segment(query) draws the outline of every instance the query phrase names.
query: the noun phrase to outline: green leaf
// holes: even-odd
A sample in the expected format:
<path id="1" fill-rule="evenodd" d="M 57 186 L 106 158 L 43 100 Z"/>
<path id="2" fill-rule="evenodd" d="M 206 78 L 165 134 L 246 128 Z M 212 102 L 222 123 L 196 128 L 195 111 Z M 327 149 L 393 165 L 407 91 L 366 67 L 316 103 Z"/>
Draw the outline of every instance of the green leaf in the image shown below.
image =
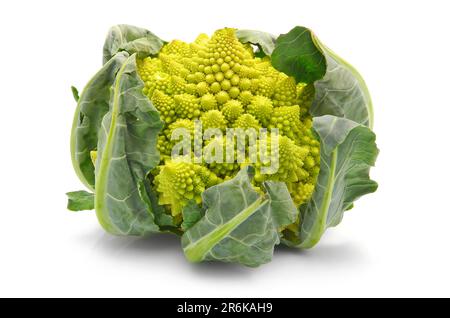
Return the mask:
<path id="1" fill-rule="evenodd" d="M 275 49 L 272 54 L 272 63 L 275 68 L 295 78 L 297 82 L 314 83 L 316 94 L 310 110 L 311 115 L 315 117 L 326 115 L 332 115 L 346 118 L 369 127 L 373 128 L 373 113 L 371 97 L 367 87 L 362 77 L 356 69 L 323 44 L 309 29 L 302 27 L 296 27 L 288 33 L 277 38 Z"/>
<path id="2" fill-rule="evenodd" d="M 263 186 L 266 191 L 269 198 L 269 206 L 276 228 L 279 229 L 287 225 L 291 224 L 297 220 L 298 211 L 294 203 L 291 198 L 287 187 L 284 182 L 267 181 L 263 183 Z"/>
<path id="3" fill-rule="evenodd" d="M 79 100 L 79 93 L 76 87 L 75 86 L 71 86 L 71 90 L 74 98 L 77 103 Z"/>
<path id="4" fill-rule="evenodd" d="M 272 258 L 274 246 L 279 243 L 279 228 L 295 221 L 297 217 L 298 212 L 293 203 L 285 184 L 280 182 L 269 182 L 265 184 L 266 193 L 260 193 L 254 190 L 250 182 L 250 168 L 244 168 L 233 179 L 207 189 L 202 195 L 205 215 L 182 236 L 182 243 L 185 254 L 188 260 L 195 262 L 210 260 L 216 260 L 226 262 L 236 262 L 253 267 L 269 262 Z"/>
<path id="5" fill-rule="evenodd" d="M 75 191 L 73 192 L 69 192 L 65 194 L 68 196 L 68 203 L 67 208 L 72 211 L 93 210 L 94 208 L 94 194 L 86 191 Z"/>
<path id="6" fill-rule="evenodd" d="M 184 232 L 190 228 L 201 219 L 204 215 L 204 211 L 201 207 L 196 204 L 195 200 L 192 200 L 188 202 L 188 204 L 182 209 L 183 223 L 180 225 Z"/>
<path id="7" fill-rule="evenodd" d="M 276 40 L 274 36 L 268 33 L 259 31 L 251 30 L 237 30 L 236 35 L 240 41 L 240 42 L 245 43 L 250 43 L 257 46 L 263 52 L 267 55 L 271 55 L 275 47 L 275 42 Z"/>
<path id="8" fill-rule="evenodd" d="M 143 83 L 137 74 L 136 65 L 136 55 L 134 54 L 125 60 L 118 71 L 112 87 L 108 113 L 104 116 L 99 134 L 97 164 L 95 185 L 96 191 L 95 205 L 97 216 L 101 225 L 110 233 L 128 235 L 142 235 L 159 231 L 154 215 L 149 209 L 148 205 L 142 200 L 139 190 L 139 185 L 145 180 L 148 172 L 158 164 L 160 157 L 156 147 L 158 134 L 162 127 L 162 123 L 158 112 L 148 98 L 142 93 Z"/>
<path id="9" fill-rule="evenodd" d="M 151 32 L 145 29 L 129 25 L 122 24 L 111 27 L 109 31 L 104 44 L 103 51 L 103 62 L 104 64 L 112 58 L 117 53 L 121 51 L 127 51 L 130 55 L 136 53 L 140 58 L 152 55 L 157 54 L 165 42 Z"/>
<path id="10" fill-rule="evenodd" d="M 327 68 L 325 57 L 321 49 L 317 44 L 314 36 L 310 30 L 304 27 L 297 26 L 286 34 L 281 35 L 277 38 L 275 48 L 271 57 L 273 66 L 278 70 L 286 74 L 295 78 L 297 82 L 302 82 L 308 84 L 320 79 L 325 75 Z"/>
<path id="11" fill-rule="evenodd" d="M 369 91 L 362 77 L 355 68 L 338 56 L 317 39 L 316 41 L 325 54 L 327 63 L 327 71 L 325 77 L 315 82 L 316 95 L 309 112 L 314 116 L 333 115 L 346 118 L 369 127 L 373 129 L 373 114 L 372 103 Z"/>
<path id="12" fill-rule="evenodd" d="M 329 115 L 313 118 L 313 127 L 319 137 L 321 145 L 321 158 L 320 171 L 314 193 L 310 201 L 301 207 L 301 226 L 298 237 L 283 241 L 288 245 L 303 248 L 310 248 L 314 246 L 328 227 L 336 226 L 342 219 L 344 212 L 353 206 L 353 202 L 363 195 L 376 191 L 377 183 L 369 178 L 370 167 L 374 165 L 378 152 L 375 141 L 375 134 L 367 127 L 344 118 Z"/>
<path id="13" fill-rule="evenodd" d="M 164 207 L 158 204 L 158 200 L 157 196 L 151 188 L 150 182 L 147 177 L 144 181 L 139 182 L 138 187 L 139 194 L 142 200 L 147 206 L 149 213 L 153 214 L 155 219 L 156 224 L 161 227 L 167 227 L 174 226 L 173 220 L 172 216 L 166 213 Z"/>
<path id="14" fill-rule="evenodd" d="M 94 165 L 91 160 L 90 151 L 96 150 L 98 141 L 98 134 L 103 116 L 108 112 L 111 93 L 110 88 L 121 65 L 127 57 L 127 53 L 120 53 L 115 56 L 98 71 L 91 79 L 83 90 L 78 102 L 73 121 L 71 133 L 71 155 L 73 167 L 79 178 L 87 188 L 93 192 L 95 181 Z"/>

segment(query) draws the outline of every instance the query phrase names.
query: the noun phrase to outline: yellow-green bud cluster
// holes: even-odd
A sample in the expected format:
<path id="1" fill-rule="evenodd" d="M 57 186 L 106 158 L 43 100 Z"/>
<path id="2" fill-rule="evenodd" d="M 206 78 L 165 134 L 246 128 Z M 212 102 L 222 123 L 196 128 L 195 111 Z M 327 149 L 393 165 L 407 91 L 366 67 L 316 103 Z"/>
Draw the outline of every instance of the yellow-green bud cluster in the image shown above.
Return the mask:
<path id="1" fill-rule="evenodd" d="M 174 100 L 175 101 L 174 108 L 176 115 L 180 118 L 190 118 L 188 119 L 197 118 L 201 113 L 200 108 L 200 104 L 198 98 L 190 94 L 183 94 L 175 95 Z"/>
<path id="2" fill-rule="evenodd" d="M 233 176 L 238 172 L 240 168 L 240 164 L 236 162 L 237 153 L 236 150 L 236 145 L 233 146 L 235 151 L 233 161 L 235 162 L 227 162 L 226 151 L 227 140 L 226 137 L 217 137 L 212 139 L 207 142 L 203 149 L 203 154 L 205 162 L 208 162 L 208 168 L 218 176 L 226 180 Z M 215 152 L 221 148 L 221 153 L 217 153 Z M 211 162 L 214 158 L 219 160 Z"/>
<path id="3" fill-rule="evenodd" d="M 270 123 L 268 128 L 278 128 L 281 134 L 285 135 L 294 140 L 299 135 L 302 124 L 300 120 L 300 109 L 298 105 L 292 106 L 286 106 L 276 107 L 271 115 Z"/>
<path id="4" fill-rule="evenodd" d="M 250 129 L 255 129 L 257 131 L 262 127 L 256 118 L 250 114 L 247 113 L 240 116 L 234 123 L 233 128 L 242 128 L 243 130 Z"/>
<path id="5" fill-rule="evenodd" d="M 205 129 L 210 129 L 217 128 L 221 130 L 225 130 L 227 126 L 225 118 L 221 111 L 217 110 L 210 110 L 204 113 L 203 113 L 200 119 L 203 127 Z"/>
<path id="6" fill-rule="evenodd" d="M 230 124 L 234 123 L 236 119 L 237 119 L 244 113 L 244 109 L 242 104 L 240 101 L 236 100 L 230 100 L 223 106 L 221 110 L 224 115 L 226 119 Z"/>
<path id="7" fill-rule="evenodd" d="M 288 106 L 297 104 L 297 89 L 296 84 L 294 78 L 288 76 L 283 74 L 279 76 L 279 79 L 277 83 L 273 97 L 273 102 L 275 106 Z"/>
<path id="8" fill-rule="evenodd" d="M 260 121 L 263 125 L 267 126 L 270 121 L 270 119 L 272 115 L 273 109 L 273 105 L 272 100 L 266 97 L 262 96 L 255 96 L 252 100 L 250 104 L 248 106 L 248 113 L 251 114 Z"/>
<path id="9" fill-rule="evenodd" d="M 296 87 L 297 94 L 298 98 L 298 105 L 300 106 L 300 110 L 302 118 L 309 117 L 309 109 L 311 105 L 314 98 L 315 92 L 315 88 L 313 84 L 298 83 Z"/>
<path id="10" fill-rule="evenodd" d="M 219 178 L 205 167 L 191 163 L 182 161 L 176 162 L 168 160 L 160 169 L 160 173 L 155 177 L 156 190 L 160 193 L 159 198 L 159 204 L 164 205 L 170 205 L 172 214 L 175 216 L 181 213 L 182 209 L 189 201 L 194 199 L 199 205 L 201 202 L 201 194 L 205 189 L 214 185 L 220 181 Z"/>
<path id="11" fill-rule="evenodd" d="M 174 101 L 172 97 L 159 90 L 155 90 L 153 94 L 152 101 L 155 107 L 159 110 L 160 114 L 160 118 L 167 124 L 168 124 L 172 122 L 177 118 L 175 116 Z"/>
<path id="12" fill-rule="evenodd" d="M 179 137 L 185 142 L 190 142 L 190 148 L 192 149 L 193 142 L 194 136 L 194 121 L 187 119 L 178 119 L 172 123 L 167 127 L 163 131 L 158 137 L 158 143 L 157 147 L 161 154 L 166 158 L 171 156 L 172 149 L 174 145 L 180 141 L 178 139 L 172 140 L 172 135 L 175 130 L 180 128 L 184 129 L 189 132 L 191 139 L 186 141 L 183 137 Z"/>
<path id="13" fill-rule="evenodd" d="M 211 94 L 206 94 L 201 97 L 201 108 L 203 111 L 207 111 L 215 109 L 217 109 L 217 102 L 215 97 Z"/>

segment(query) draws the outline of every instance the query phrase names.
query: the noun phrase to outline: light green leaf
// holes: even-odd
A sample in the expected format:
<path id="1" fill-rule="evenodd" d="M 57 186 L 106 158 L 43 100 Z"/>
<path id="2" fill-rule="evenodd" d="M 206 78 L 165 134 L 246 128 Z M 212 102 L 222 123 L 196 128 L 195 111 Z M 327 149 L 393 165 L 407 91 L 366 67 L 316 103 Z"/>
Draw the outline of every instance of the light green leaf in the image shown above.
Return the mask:
<path id="1" fill-rule="evenodd" d="M 353 206 L 353 202 L 363 195 L 376 191 L 377 183 L 369 178 L 370 167 L 374 165 L 378 152 L 375 141 L 375 134 L 367 127 L 344 118 L 329 115 L 313 118 L 313 127 L 319 137 L 321 145 L 321 158 L 320 171 L 314 193 L 310 201 L 301 207 L 301 225 L 299 237 L 283 240 L 288 245 L 303 248 L 310 248 L 314 246 L 328 227 L 336 226 L 342 219 L 344 212 Z"/>
<path id="2" fill-rule="evenodd" d="M 79 178 L 87 188 L 93 192 L 95 181 L 94 165 L 91 160 L 90 151 L 97 149 L 98 134 L 103 116 L 108 112 L 109 106 L 109 102 L 111 95 L 110 88 L 120 67 L 127 57 L 127 53 L 120 53 L 115 56 L 96 73 L 83 90 L 78 102 L 73 121 L 71 133 L 71 155 L 73 167 Z"/>
<path id="3" fill-rule="evenodd" d="M 338 56 L 332 51 L 316 39 L 316 43 L 320 46 L 325 54 L 327 63 L 327 72 L 323 78 L 315 82 L 316 95 L 309 112 L 314 116 L 333 115 L 346 118 L 369 127 L 373 129 L 373 114 L 372 103 L 369 91 L 362 77 L 355 68 Z"/>
<path id="4" fill-rule="evenodd" d="M 130 55 L 136 53 L 140 57 L 145 57 L 151 55 L 157 54 L 165 42 L 151 32 L 145 29 L 129 25 L 121 24 L 112 27 L 109 31 L 104 44 L 103 51 L 103 62 L 104 64 L 112 58 L 117 53 L 121 51 L 127 51 Z"/>
<path id="5" fill-rule="evenodd" d="M 166 213 L 164 207 L 158 204 L 158 200 L 157 196 L 154 192 L 151 187 L 149 177 L 144 180 L 138 183 L 138 188 L 139 194 L 142 200 L 147 206 L 149 212 L 154 215 L 155 222 L 160 228 L 165 227 L 175 227 L 172 216 Z"/>
<path id="6" fill-rule="evenodd" d="M 272 35 L 268 33 L 260 31 L 250 30 L 237 30 L 236 35 L 240 41 L 240 42 L 245 43 L 250 43 L 257 46 L 263 52 L 267 55 L 271 55 L 275 47 L 276 38 Z"/>
<path id="7" fill-rule="evenodd" d="M 274 246 L 279 243 L 279 228 L 294 222 L 298 214 L 284 183 L 278 182 L 265 183 L 265 188 L 267 192 L 263 193 L 256 192 L 250 183 L 249 168 L 244 168 L 233 179 L 207 189 L 202 195 L 205 212 L 204 217 L 188 230 L 182 237 L 182 244 L 187 259 L 194 262 L 209 260 L 214 260 L 226 262 L 236 262 L 253 267 L 269 262 L 272 258 Z"/>
<path id="8" fill-rule="evenodd" d="M 204 215 L 204 211 L 201 207 L 196 204 L 195 200 L 192 200 L 188 202 L 188 204 L 182 209 L 183 223 L 180 225 L 184 232 L 190 228 L 201 219 Z"/>
<path id="9" fill-rule="evenodd" d="M 305 27 L 297 26 L 287 33 L 281 35 L 277 38 L 275 48 L 271 56 L 273 66 L 278 70 L 286 74 L 295 78 L 297 82 L 302 82 L 308 84 L 320 79 L 325 75 L 327 67 L 325 57 L 321 49 L 315 41 L 315 37 L 311 31 Z"/>
<path id="10" fill-rule="evenodd" d="M 266 191 L 269 198 L 269 205 L 275 226 L 279 229 L 296 221 L 298 214 L 297 208 L 296 207 L 290 196 L 288 189 L 283 182 L 267 181 L 263 183 L 263 186 Z"/>
<path id="11" fill-rule="evenodd" d="M 72 211 L 93 210 L 94 208 L 94 194 L 89 192 L 83 191 L 76 191 L 72 192 L 65 193 L 68 197 L 68 203 L 67 208 Z"/>
<path id="12" fill-rule="evenodd" d="M 139 186 L 145 179 L 149 171 L 157 165 L 160 159 L 156 146 L 158 134 L 162 127 L 158 112 L 147 97 L 142 93 L 143 83 L 137 74 L 136 65 L 136 54 L 125 59 L 118 72 L 112 87 L 108 113 L 104 116 L 99 134 L 97 164 L 95 185 L 96 191 L 95 205 L 97 216 L 101 225 L 109 232 L 114 234 L 145 235 L 159 230 L 152 212 L 141 198 Z"/>

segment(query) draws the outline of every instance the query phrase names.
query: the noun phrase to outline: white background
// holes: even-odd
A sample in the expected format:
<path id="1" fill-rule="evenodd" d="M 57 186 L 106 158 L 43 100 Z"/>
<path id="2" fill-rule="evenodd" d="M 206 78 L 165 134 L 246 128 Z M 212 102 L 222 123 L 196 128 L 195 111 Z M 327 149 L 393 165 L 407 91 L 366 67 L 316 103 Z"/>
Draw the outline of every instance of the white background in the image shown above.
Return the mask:
<path id="1" fill-rule="evenodd" d="M 0 9 L 0 152 L 0 296 L 90 296 L 227 297 L 398 296 L 450 296 L 450 267 L 449 150 L 448 129 L 450 121 L 449 88 L 450 25 L 448 1 L 237 1 L 97 1 L 16 1 L 2 2 Z M 148 28 L 164 39 L 178 38 L 189 41 L 202 31 L 208 33 L 225 26 L 263 30 L 276 34 L 285 33 L 297 24 L 311 27 L 323 42 L 354 65 L 363 75 L 371 91 L 375 108 L 375 129 L 381 151 L 371 177 L 380 183 L 378 192 L 360 199 L 338 227 L 330 230 L 316 248 L 306 251 L 278 248 L 271 263 L 255 269 L 228 264 L 191 264 L 185 261 L 178 239 L 166 234 L 143 239 L 114 237 L 103 232 L 93 212 L 72 213 L 66 210 L 65 192 L 83 188 L 71 167 L 69 151 L 69 135 L 75 105 L 70 90 L 71 84 L 81 88 L 100 67 L 103 41 L 108 28 L 116 23 L 126 23 Z"/>

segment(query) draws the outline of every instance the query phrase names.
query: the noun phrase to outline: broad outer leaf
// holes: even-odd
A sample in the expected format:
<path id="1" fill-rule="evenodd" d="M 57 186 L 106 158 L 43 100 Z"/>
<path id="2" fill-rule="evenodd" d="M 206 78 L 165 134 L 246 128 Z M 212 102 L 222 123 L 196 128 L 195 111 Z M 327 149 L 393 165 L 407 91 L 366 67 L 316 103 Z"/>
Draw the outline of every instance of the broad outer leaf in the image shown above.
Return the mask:
<path id="1" fill-rule="evenodd" d="M 140 196 L 139 186 L 145 179 L 148 172 L 158 164 L 160 157 L 156 147 L 157 137 L 162 125 L 158 112 L 147 97 L 142 92 L 143 84 L 137 73 L 136 66 L 136 54 L 126 58 L 117 74 L 111 90 L 111 96 L 108 113 L 104 116 L 99 135 L 96 177 L 96 191 L 95 206 L 98 219 L 102 226 L 109 232 L 116 234 L 145 235 L 145 234 L 158 231 L 158 227 L 155 223 L 154 216 Z"/>
<path id="2" fill-rule="evenodd" d="M 242 43 L 250 43 L 259 47 L 265 54 L 270 56 L 275 48 L 275 44 L 276 38 L 272 35 L 268 33 L 260 31 L 250 30 L 237 30 L 236 35 Z"/>
<path id="3" fill-rule="evenodd" d="M 273 66 L 278 70 L 286 74 L 295 78 L 297 82 L 302 82 L 308 84 L 320 79 L 325 75 L 327 68 L 325 57 L 321 49 L 317 44 L 311 31 L 305 27 L 297 26 L 287 33 L 279 36 L 276 41 L 276 45 L 271 57 Z"/>
<path id="4" fill-rule="evenodd" d="M 98 71 L 88 83 L 79 98 L 73 121 L 71 135 L 71 156 L 74 169 L 80 179 L 86 187 L 93 191 L 95 182 L 94 164 L 92 162 L 89 151 L 97 149 L 98 138 L 98 134 L 103 116 L 108 112 L 111 93 L 110 88 L 114 81 L 116 74 L 128 55 L 124 52 L 116 55 Z"/>
<path id="5" fill-rule="evenodd" d="M 316 95 L 309 112 L 314 116 L 333 115 L 346 118 L 369 127 L 373 128 L 373 113 L 371 97 L 367 87 L 363 79 L 356 69 L 333 52 L 317 40 L 318 45 L 322 48 L 326 57 L 327 65 L 327 71 L 324 78 L 315 82 Z"/>
<path id="6" fill-rule="evenodd" d="M 103 62 L 104 64 L 112 58 L 117 53 L 121 51 L 127 51 L 130 55 L 136 53 L 140 57 L 144 57 L 158 53 L 165 42 L 148 30 L 129 25 L 121 24 L 112 27 L 109 31 L 104 44 L 103 51 Z"/>
<path id="7" fill-rule="evenodd" d="M 270 182 L 265 185 L 267 192 L 263 194 L 255 191 L 250 183 L 249 168 L 244 168 L 233 179 L 207 189 L 202 195 L 204 208 L 206 209 L 204 217 L 188 230 L 182 237 L 182 243 L 185 254 L 188 260 L 196 262 L 207 260 L 215 260 L 227 262 L 236 262 L 253 267 L 269 262 L 272 258 L 274 246 L 279 243 L 279 227 L 295 222 L 298 212 L 293 204 L 285 184 L 280 182 Z"/>
<path id="8" fill-rule="evenodd" d="M 67 208 L 72 211 L 93 210 L 94 208 L 94 194 L 86 191 L 75 191 L 73 192 L 69 192 L 65 194 L 68 196 L 68 203 Z"/>
<path id="9" fill-rule="evenodd" d="M 344 118 L 329 115 L 313 118 L 313 126 L 320 139 L 321 145 L 321 160 L 320 171 L 314 193 L 310 201 L 301 207 L 301 220 L 300 237 L 289 241 L 283 240 L 287 245 L 305 248 L 310 248 L 314 246 L 327 228 L 339 224 L 345 211 L 352 207 L 353 201 L 365 194 L 374 192 L 377 188 L 377 183 L 369 178 L 370 167 L 374 165 L 378 152 L 375 142 L 375 134 L 367 127 Z"/>

